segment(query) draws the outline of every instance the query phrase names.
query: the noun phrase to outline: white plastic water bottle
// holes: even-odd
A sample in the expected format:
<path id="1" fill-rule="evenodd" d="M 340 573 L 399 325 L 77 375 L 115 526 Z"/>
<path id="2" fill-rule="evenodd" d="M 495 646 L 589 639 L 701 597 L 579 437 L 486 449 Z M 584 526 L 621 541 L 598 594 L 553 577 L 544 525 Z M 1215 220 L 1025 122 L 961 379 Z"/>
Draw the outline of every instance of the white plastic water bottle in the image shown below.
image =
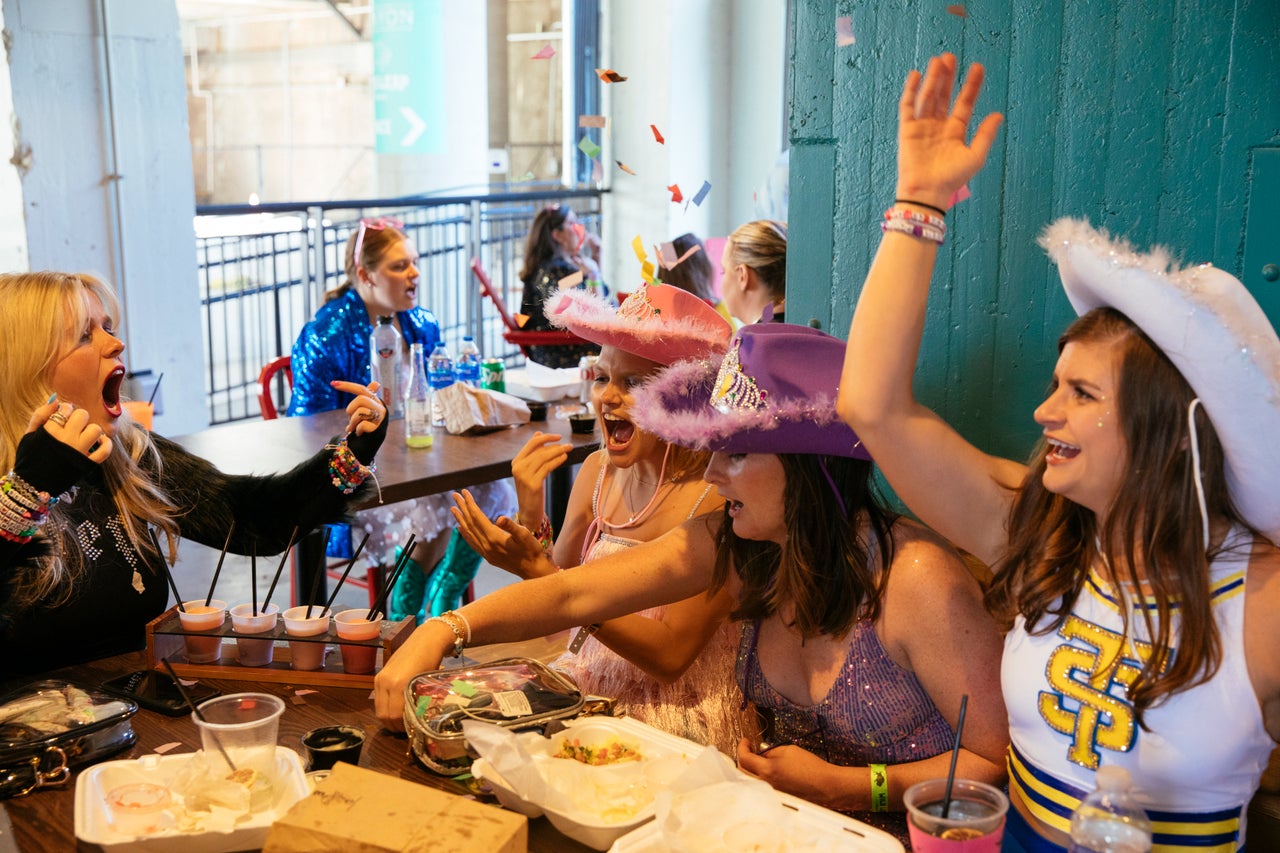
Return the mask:
<path id="1" fill-rule="evenodd" d="M 420 343 L 412 343 L 410 350 L 410 366 L 404 394 L 406 445 L 412 448 L 422 448 L 431 447 L 433 443 L 432 420 L 432 393 L 427 377 L 427 370 L 425 362 L 424 345 Z"/>
<path id="2" fill-rule="evenodd" d="M 1153 842 L 1151 825 L 1146 814 L 1130 793 L 1131 783 L 1130 775 L 1124 768 L 1116 766 L 1102 766 L 1096 773 L 1098 788 L 1084 799 L 1072 814 L 1069 853 L 1149 853 Z"/>
<path id="3" fill-rule="evenodd" d="M 455 376 L 452 359 L 448 350 L 443 341 L 439 341 L 430 355 L 428 363 L 428 374 L 429 382 L 432 392 L 432 425 L 437 426 L 444 426 L 443 408 L 439 399 L 439 392 L 455 382 Z"/>
<path id="4" fill-rule="evenodd" d="M 475 387 L 480 387 L 481 353 L 472 336 L 464 336 L 456 361 L 455 368 L 457 381 Z"/>
<path id="5" fill-rule="evenodd" d="M 379 394 L 391 418 L 397 418 L 403 416 L 403 402 L 400 390 L 400 377 L 402 342 L 400 334 L 395 327 L 391 316 L 379 316 L 370 337 L 370 355 L 371 379 L 381 384 Z"/>

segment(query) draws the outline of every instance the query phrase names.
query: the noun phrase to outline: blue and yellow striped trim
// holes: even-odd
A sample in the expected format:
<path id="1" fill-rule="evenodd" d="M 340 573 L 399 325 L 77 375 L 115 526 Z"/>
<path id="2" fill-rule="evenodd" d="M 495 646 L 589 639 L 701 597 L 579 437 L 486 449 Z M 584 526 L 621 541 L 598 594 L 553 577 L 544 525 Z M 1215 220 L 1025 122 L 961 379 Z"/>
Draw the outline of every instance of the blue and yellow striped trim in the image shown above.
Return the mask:
<path id="1" fill-rule="evenodd" d="M 1156 811 L 1147 811 L 1153 830 L 1153 853 L 1237 853 L 1242 807 L 1238 806 L 1230 809 L 1203 813 Z M 1033 766 L 1011 744 L 1008 756 L 1010 793 L 1016 795 L 1031 815 L 1046 825 L 1069 834 L 1071 814 L 1088 792 L 1064 782 Z"/>
<path id="2" fill-rule="evenodd" d="M 1223 577 L 1212 585 L 1210 596 L 1211 604 L 1216 605 L 1243 593 L 1245 584 L 1245 571 L 1240 571 Z M 1091 569 L 1086 580 L 1086 588 L 1090 595 L 1116 613 L 1120 612 L 1119 602 L 1111 592 L 1108 584 L 1104 581 Z M 1155 596 L 1146 596 L 1134 602 L 1134 608 L 1155 611 L 1157 608 Z M 1175 611 L 1180 607 L 1176 601 L 1170 601 L 1170 610 Z"/>

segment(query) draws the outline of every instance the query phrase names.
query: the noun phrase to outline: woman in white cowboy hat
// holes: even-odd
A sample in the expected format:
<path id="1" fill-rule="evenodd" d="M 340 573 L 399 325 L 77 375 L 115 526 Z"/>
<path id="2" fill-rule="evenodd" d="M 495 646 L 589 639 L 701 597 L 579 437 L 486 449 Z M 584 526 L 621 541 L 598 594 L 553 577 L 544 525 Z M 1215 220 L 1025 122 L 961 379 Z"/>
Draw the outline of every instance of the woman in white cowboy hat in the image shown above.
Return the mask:
<path id="1" fill-rule="evenodd" d="M 604 446 L 583 463 L 571 493 L 562 528 L 554 536 L 544 512 L 544 480 L 566 460 L 570 445 L 559 442 L 559 434 L 535 434 L 512 462 L 519 504 L 518 525 L 535 533 L 541 546 L 501 536 L 515 551 L 499 547 L 489 525 L 468 525 L 466 513 L 456 512 L 460 531 L 489 562 L 526 578 L 550 574 L 654 539 L 698 514 L 719 509 L 723 503 L 712 486 L 701 479 L 710 454 L 672 445 L 634 425 L 632 388 L 678 358 L 719 357 L 726 349 L 733 330 L 710 305 L 695 295 L 670 285 L 642 286 L 618 307 L 584 290 L 566 290 L 548 300 L 545 313 L 553 325 L 567 329 L 601 347 L 592 384 L 592 400 Z M 725 619 L 732 605 L 727 591 L 712 597 L 701 595 L 579 630 L 555 667 L 569 674 L 584 692 L 616 698 L 617 709 L 664 730 L 732 752 L 742 732 L 736 702 L 730 694 L 736 634 Z M 498 526 L 511 530 L 516 522 L 501 517 Z"/>
<path id="2" fill-rule="evenodd" d="M 726 586 L 735 597 L 734 618 L 742 621 L 735 676 L 745 698 L 762 711 L 762 740 L 738 742 L 738 764 L 779 789 L 847 812 L 901 811 L 901 793 L 914 782 L 946 774 L 963 695 L 970 695 L 958 772 L 968 778 L 1000 783 L 1008 728 L 998 691 L 999 633 L 982 606 L 980 589 L 955 552 L 932 533 L 886 509 L 874 493 L 871 464 L 857 437 L 835 412 L 835 394 L 845 347 L 840 340 L 808 327 L 774 323 L 743 327 L 720 362 L 684 361 L 664 370 L 634 393 L 637 424 L 674 444 L 714 451 L 704 478 L 728 501 L 724 511 L 694 518 L 654 541 L 574 569 L 507 587 L 417 630 L 377 677 L 374 696 L 379 716 L 393 726 L 403 710 L 405 682 L 458 645 L 525 638 Z M 502 534 L 531 539 L 530 533 L 514 526 Z"/>
<path id="3" fill-rule="evenodd" d="M 983 119 L 970 145 L 965 139 L 983 75 L 975 65 L 952 106 L 957 61 L 947 54 L 908 76 L 900 105 L 897 203 L 886 213 L 884 237 L 855 310 L 841 388 L 840 411 L 869 446 L 894 490 L 920 518 L 994 567 L 996 574 L 987 603 L 1009 629 L 1002 661 L 1002 684 L 1011 727 L 1009 816 L 1005 850 L 1060 851 L 1067 847 L 1070 812 L 1095 785 L 1097 768 L 1115 764 L 1130 771 L 1137 797 L 1152 819 L 1157 849 L 1233 851 L 1244 848 L 1244 813 L 1280 728 L 1280 552 L 1273 543 L 1280 537 L 1280 441 L 1280 339 L 1237 279 L 1208 265 L 1178 270 L 1161 251 L 1144 255 L 1081 222 L 1060 220 L 1041 241 L 1058 266 L 1067 295 L 1080 315 L 1061 338 L 1051 391 L 1033 415 L 1044 435 L 1027 465 L 983 454 L 913 397 L 912 384 L 932 271 L 949 198 L 979 170 L 994 139 L 1000 117 Z"/>

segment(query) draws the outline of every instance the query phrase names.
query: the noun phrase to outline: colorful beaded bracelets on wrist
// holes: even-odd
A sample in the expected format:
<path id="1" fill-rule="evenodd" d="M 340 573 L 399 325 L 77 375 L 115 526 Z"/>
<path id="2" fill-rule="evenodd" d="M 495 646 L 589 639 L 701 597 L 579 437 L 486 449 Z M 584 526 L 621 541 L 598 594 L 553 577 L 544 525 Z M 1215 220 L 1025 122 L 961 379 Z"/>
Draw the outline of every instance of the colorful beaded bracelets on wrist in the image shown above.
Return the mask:
<path id="1" fill-rule="evenodd" d="M 438 616 L 429 617 L 426 622 L 439 622 L 446 625 L 452 632 L 455 638 L 452 657 L 461 657 L 464 650 L 471 640 L 471 629 L 466 617 L 456 611 L 450 610 Z"/>
<path id="2" fill-rule="evenodd" d="M 538 526 L 533 534 L 538 541 L 544 553 L 550 558 L 554 541 L 553 531 L 549 520 L 544 513 Z"/>
<path id="3" fill-rule="evenodd" d="M 942 217 L 903 207 L 894 206 L 885 211 L 881 227 L 883 232 L 898 232 L 935 242 L 940 245 L 944 242 L 947 229 L 945 221 Z"/>
<path id="4" fill-rule="evenodd" d="M 50 508 L 58 502 L 58 497 L 34 488 L 11 470 L 6 476 L 0 478 L 0 537 L 14 542 L 23 543 L 30 541 L 47 519 Z"/>
<path id="5" fill-rule="evenodd" d="M 326 445 L 326 448 L 332 450 L 329 468 L 332 484 L 344 494 L 352 494 L 368 477 L 376 472 L 376 464 L 365 466 L 355 455 L 345 439 L 335 444 Z"/>
<path id="6" fill-rule="evenodd" d="M 887 772 L 885 764 L 869 764 L 871 788 L 871 811 L 876 812 L 884 812 L 888 810 L 888 799 Z"/>

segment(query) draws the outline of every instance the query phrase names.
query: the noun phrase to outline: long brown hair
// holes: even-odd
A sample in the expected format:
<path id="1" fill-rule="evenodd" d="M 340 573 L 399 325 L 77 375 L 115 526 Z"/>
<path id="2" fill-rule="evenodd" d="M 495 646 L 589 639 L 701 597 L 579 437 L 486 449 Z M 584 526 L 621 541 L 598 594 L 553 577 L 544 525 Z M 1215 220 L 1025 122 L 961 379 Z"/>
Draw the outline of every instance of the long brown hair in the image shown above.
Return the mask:
<path id="1" fill-rule="evenodd" d="M 553 236 L 553 232 L 563 227 L 571 212 L 567 205 L 552 205 L 542 208 L 535 217 L 526 240 L 523 266 L 519 275 L 521 281 L 527 285 L 545 263 L 561 251 Z"/>
<path id="2" fill-rule="evenodd" d="M 695 246 L 700 248 L 673 269 L 660 268 L 658 272 L 659 280 L 687 291 L 709 302 L 716 302 L 713 286 L 714 270 L 703 243 L 694 233 L 685 233 L 675 238 L 672 242 L 676 256 L 679 257 Z"/>
<path id="3" fill-rule="evenodd" d="M 784 470 L 783 504 L 787 538 L 785 545 L 742 539 L 734 534 L 727 506 L 719 534 L 711 590 L 716 591 L 726 583 L 730 569 L 736 572 L 742 584 L 739 602 L 730 618 L 755 620 L 769 617 L 789 602 L 795 604 L 792 625 L 805 639 L 823 635 L 842 638 L 859 619 L 878 619 L 894 550 L 892 527 L 898 516 L 886 508 L 872 481 L 872 462 L 844 457 L 803 454 L 778 454 Z M 833 485 L 839 489 L 839 499 L 832 491 Z"/>
<path id="4" fill-rule="evenodd" d="M 1195 393 L 1165 354 L 1126 316 L 1112 308 L 1098 308 L 1079 317 L 1059 339 L 1059 351 L 1070 342 L 1113 343 L 1118 359 L 1116 407 L 1129 458 L 1121 481 L 1101 528 L 1093 511 L 1048 491 L 1041 482 L 1046 468 L 1046 444 L 1041 440 L 1013 502 L 1008 523 L 1010 543 L 987 594 L 987 605 L 1007 629 L 1020 614 L 1033 634 L 1049 634 L 1062 626 L 1095 561 L 1108 566 L 1118 593 L 1146 585 L 1155 600 L 1154 616 L 1149 608 L 1137 607 L 1154 649 L 1128 692 L 1142 725 L 1143 711 L 1168 695 L 1208 681 L 1222 664 L 1222 643 L 1211 610 L 1209 563 L 1222 552 L 1222 545 L 1211 549 L 1204 543 L 1186 415 Z M 1246 525 L 1229 497 L 1221 443 L 1203 407 L 1196 407 L 1195 422 L 1208 516 Z M 1126 632 L 1131 631 L 1128 611 L 1121 609 Z M 1177 637 L 1173 637 L 1174 607 L 1177 611 Z"/>

